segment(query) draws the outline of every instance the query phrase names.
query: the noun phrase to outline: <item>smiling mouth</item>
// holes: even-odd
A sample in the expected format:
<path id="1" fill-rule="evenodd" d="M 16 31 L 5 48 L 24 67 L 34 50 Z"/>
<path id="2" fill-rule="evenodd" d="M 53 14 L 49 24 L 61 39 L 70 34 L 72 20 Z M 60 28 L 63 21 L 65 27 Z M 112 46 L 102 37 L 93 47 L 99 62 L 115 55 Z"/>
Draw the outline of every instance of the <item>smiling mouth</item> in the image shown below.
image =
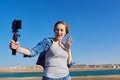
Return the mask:
<path id="1" fill-rule="evenodd" d="M 61 37 L 63 35 L 57 35 L 57 37 Z"/>
<path id="2" fill-rule="evenodd" d="M 56 38 L 61 38 L 63 36 L 61 35 L 56 35 Z"/>

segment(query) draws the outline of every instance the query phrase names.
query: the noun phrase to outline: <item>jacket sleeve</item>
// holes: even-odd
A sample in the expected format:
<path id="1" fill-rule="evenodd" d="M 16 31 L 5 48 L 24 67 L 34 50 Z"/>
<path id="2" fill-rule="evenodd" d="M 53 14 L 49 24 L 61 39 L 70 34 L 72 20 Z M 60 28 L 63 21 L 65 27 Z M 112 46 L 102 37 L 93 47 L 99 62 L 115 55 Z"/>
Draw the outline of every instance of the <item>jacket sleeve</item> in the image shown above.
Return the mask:
<path id="1" fill-rule="evenodd" d="M 68 68 L 72 68 L 75 63 L 76 62 L 72 62 L 69 64 L 67 64 Z"/>
<path id="2" fill-rule="evenodd" d="M 43 52 L 43 51 L 48 49 L 51 43 L 49 42 L 52 41 L 48 38 L 44 38 L 44 40 L 43 40 L 36 45 L 36 46 L 31 49 L 29 49 L 31 53 L 30 54 L 29 56 L 28 55 L 24 55 L 24 57 L 31 57 L 37 56 L 39 54 Z"/>

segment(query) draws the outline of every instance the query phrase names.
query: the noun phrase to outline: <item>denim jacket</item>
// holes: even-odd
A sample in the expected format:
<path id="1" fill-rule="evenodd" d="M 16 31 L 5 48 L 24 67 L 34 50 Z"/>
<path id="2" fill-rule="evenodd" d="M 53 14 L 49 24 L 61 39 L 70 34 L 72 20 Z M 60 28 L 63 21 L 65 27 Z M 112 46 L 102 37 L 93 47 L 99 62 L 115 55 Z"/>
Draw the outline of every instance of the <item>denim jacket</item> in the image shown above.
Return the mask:
<path id="1" fill-rule="evenodd" d="M 43 56 L 45 56 L 45 51 L 47 51 L 49 49 L 53 42 L 53 38 L 49 37 L 47 38 L 46 38 L 40 42 L 34 47 L 30 50 L 31 54 L 32 55 L 27 56 L 29 55 L 24 55 L 24 57 L 33 57 L 38 55 L 39 54 L 38 60 L 37 60 L 36 64 L 39 65 L 39 63 L 42 63 L 40 62 Z M 68 63 L 67 65 L 69 68 L 72 67 L 73 63 L 72 65 L 72 61 L 69 65 Z M 44 65 L 40 65 L 43 67 L 44 69 Z M 45 58 L 44 57 L 44 59 L 45 59 Z"/>

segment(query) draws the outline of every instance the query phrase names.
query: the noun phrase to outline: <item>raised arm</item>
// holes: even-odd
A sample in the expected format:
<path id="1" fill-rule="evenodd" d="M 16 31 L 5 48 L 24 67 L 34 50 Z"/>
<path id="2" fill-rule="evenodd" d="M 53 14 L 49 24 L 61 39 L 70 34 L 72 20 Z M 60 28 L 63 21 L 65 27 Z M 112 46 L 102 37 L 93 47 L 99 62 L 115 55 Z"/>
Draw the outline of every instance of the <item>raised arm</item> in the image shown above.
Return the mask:
<path id="1" fill-rule="evenodd" d="M 71 48 L 72 38 L 69 36 L 66 41 L 65 46 L 68 52 L 68 61 L 67 59 L 68 63 L 69 65 L 72 61 L 72 57 L 71 50 L 70 46 Z"/>

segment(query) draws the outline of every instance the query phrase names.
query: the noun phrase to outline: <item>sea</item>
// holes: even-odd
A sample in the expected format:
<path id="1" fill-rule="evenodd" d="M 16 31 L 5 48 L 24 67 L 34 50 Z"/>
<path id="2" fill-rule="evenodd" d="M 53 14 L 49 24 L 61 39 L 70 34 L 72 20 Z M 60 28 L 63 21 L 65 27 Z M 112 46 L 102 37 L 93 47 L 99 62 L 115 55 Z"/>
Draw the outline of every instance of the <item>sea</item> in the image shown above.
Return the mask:
<path id="1" fill-rule="evenodd" d="M 82 71 L 70 72 L 70 76 L 73 77 L 75 77 L 80 76 L 78 77 L 83 76 L 106 76 L 110 75 L 108 76 L 113 75 L 120 75 L 120 70 L 95 70 L 93 71 Z M 17 78 L 30 77 L 42 77 L 42 72 L 34 72 L 32 73 L 0 73 L 0 78 Z"/>

